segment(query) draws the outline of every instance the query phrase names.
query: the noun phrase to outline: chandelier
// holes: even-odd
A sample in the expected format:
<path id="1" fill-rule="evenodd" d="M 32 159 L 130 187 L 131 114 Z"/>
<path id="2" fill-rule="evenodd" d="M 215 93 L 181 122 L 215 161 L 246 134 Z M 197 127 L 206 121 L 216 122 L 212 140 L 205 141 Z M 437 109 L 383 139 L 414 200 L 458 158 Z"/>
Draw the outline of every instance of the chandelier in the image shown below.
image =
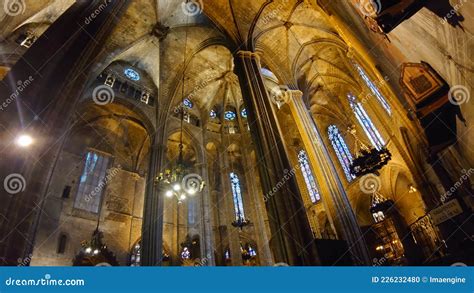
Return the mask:
<path id="1" fill-rule="evenodd" d="M 186 34 L 183 55 L 183 63 L 182 86 L 180 110 L 181 114 L 180 119 L 180 132 L 179 153 L 176 165 L 172 169 L 167 169 L 156 178 L 155 182 L 160 184 L 165 189 L 164 193 L 166 197 L 177 199 L 179 205 L 181 203 L 189 197 L 195 195 L 203 190 L 205 184 L 200 175 L 193 173 L 189 173 L 184 163 L 183 150 L 183 127 L 186 108 L 185 105 L 185 100 L 189 100 L 189 98 L 185 98 L 185 85 L 187 41 L 187 29 Z"/>
<path id="2" fill-rule="evenodd" d="M 356 145 L 356 156 L 353 160 L 350 166 L 350 171 L 354 176 L 358 177 L 372 173 L 375 173 L 388 163 L 391 159 L 391 154 L 389 150 L 384 146 L 378 149 L 372 147 L 370 148 L 361 141 L 357 135 L 356 131 L 355 126 L 349 127 L 349 132 L 354 136 Z"/>
<path id="3" fill-rule="evenodd" d="M 103 241 L 103 234 L 97 226 L 93 233 L 90 241 L 81 241 L 81 248 L 80 252 L 76 255 L 73 261 L 73 266 L 118 266 L 119 264 L 114 253 L 108 249 L 107 245 Z"/>

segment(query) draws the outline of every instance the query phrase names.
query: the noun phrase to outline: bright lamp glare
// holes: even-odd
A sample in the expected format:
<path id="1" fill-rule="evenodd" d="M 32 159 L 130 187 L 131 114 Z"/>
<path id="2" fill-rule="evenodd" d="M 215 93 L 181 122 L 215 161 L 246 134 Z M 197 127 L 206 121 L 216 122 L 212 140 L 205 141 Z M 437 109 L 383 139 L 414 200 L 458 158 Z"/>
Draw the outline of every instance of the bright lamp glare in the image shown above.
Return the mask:
<path id="1" fill-rule="evenodd" d="M 183 193 L 180 197 L 180 200 L 185 200 L 186 198 L 186 197 Z"/>
<path id="2" fill-rule="evenodd" d="M 195 189 L 191 189 L 187 191 L 189 195 L 195 195 L 196 194 L 196 190 Z"/>
<path id="3" fill-rule="evenodd" d="M 178 191 L 181 189 L 180 185 L 179 184 L 175 184 L 173 187 L 173 190 Z"/>
<path id="4" fill-rule="evenodd" d="M 21 134 L 23 135 L 18 136 L 16 140 L 16 144 L 21 147 L 26 147 L 30 146 L 33 142 L 33 140 L 31 136 L 26 134 Z"/>
<path id="5" fill-rule="evenodd" d="M 172 197 L 173 196 L 173 192 L 170 190 L 168 190 L 165 195 L 168 197 Z"/>

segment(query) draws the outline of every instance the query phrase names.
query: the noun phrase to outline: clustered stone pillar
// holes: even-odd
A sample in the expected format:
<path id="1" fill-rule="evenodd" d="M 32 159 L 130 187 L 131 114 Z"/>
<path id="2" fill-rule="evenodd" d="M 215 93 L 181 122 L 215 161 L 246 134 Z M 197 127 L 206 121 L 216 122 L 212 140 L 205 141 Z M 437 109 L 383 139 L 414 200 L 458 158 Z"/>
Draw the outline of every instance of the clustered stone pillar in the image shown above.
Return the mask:
<path id="1" fill-rule="evenodd" d="M 150 160 L 145 196 L 145 200 L 143 220 L 142 230 L 141 265 L 144 266 L 160 266 L 162 263 L 162 258 L 163 242 L 162 238 L 163 232 L 163 209 L 164 201 L 162 189 L 162 183 L 155 180 L 155 179 L 159 172 L 161 159 L 165 150 L 163 144 L 156 141 L 160 138 L 155 135 L 153 139 L 153 144 L 151 149 Z"/>
<path id="2" fill-rule="evenodd" d="M 282 137 L 273 107 L 267 92 L 261 73 L 261 68 L 259 58 L 254 52 L 240 51 L 235 56 L 235 71 L 239 78 L 244 101 L 249 112 L 249 122 L 256 147 L 260 177 L 265 198 L 272 235 L 270 241 L 270 245 L 276 262 L 282 262 L 292 265 L 316 265 L 320 263 L 310 226 L 299 190 L 294 176 L 283 182 L 288 171 L 293 169 L 286 154 Z"/>
<path id="3" fill-rule="evenodd" d="M 347 241 L 351 254 L 359 264 L 369 264 L 369 257 L 364 238 L 362 234 L 355 215 L 339 177 L 318 129 L 308 110 L 302 98 L 303 92 L 291 90 L 284 93 L 283 101 L 288 104 L 297 127 L 302 137 L 304 145 L 311 163 L 315 168 L 316 175 L 321 192 L 322 199 L 329 214 L 337 228 L 337 232 L 343 239 Z"/>
<path id="4" fill-rule="evenodd" d="M 72 116 L 88 78 L 87 72 L 96 61 L 110 33 L 120 19 L 129 1 L 119 0 L 109 2 L 104 6 L 104 1 L 77 1 L 53 23 L 12 68 L 0 85 L 0 101 L 11 101 L 0 117 L 0 135 L 3 151 L 0 161 L 0 180 L 12 174 L 20 174 L 24 179 L 24 190 L 14 195 L 0 193 L 2 203 L 0 225 L 0 255 L 4 264 L 17 265 L 17 259 L 24 258 L 29 259 L 34 245 L 36 226 L 42 213 L 43 205 L 49 192 L 49 184 L 62 144 L 71 126 Z M 34 136 L 36 143 L 27 150 L 20 151 L 11 143 L 20 132 L 27 132 Z M 93 13 L 102 5 L 101 14 Z M 26 80 L 31 82 L 26 86 Z"/>

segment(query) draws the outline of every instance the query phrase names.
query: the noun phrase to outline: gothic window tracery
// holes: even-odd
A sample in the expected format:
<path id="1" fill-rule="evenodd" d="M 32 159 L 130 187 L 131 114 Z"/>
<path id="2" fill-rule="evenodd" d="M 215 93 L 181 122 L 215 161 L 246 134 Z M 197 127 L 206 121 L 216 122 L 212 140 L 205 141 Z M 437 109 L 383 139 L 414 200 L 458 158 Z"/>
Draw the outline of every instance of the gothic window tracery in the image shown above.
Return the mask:
<path id="1" fill-rule="evenodd" d="M 243 203 L 241 191 L 241 187 L 240 180 L 238 176 L 238 175 L 231 171 L 230 175 L 231 185 L 233 196 L 235 215 L 236 221 L 245 219 L 245 217 Z"/>
<path id="2" fill-rule="evenodd" d="M 306 151 L 302 150 L 300 150 L 298 154 L 298 160 L 306 185 L 312 203 L 316 203 L 320 200 L 320 196 L 315 179 L 314 177 L 310 166 L 308 157 Z"/>
<path id="3" fill-rule="evenodd" d="M 385 144 L 385 143 L 379 132 L 368 115 L 363 106 L 356 98 L 353 94 L 349 93 L 348 98 L 350 105 L 356 117 L 373 146 L 379 151 Z"/>
<path id="4" fill-rule="evenodd" d="M 389 115 L 391 115 L 392 111 L 391 107 L 387 100 L 386 99 L 380 91 L 378 87 L 374 84 L 365 71 L 359 64 L 354 61 L 353 62 L 353 63 L 356 69 L 360 76 L 378 100 L 382 106 Z"/>
<path id="5" fill-rule="evenodd" d="M 350 183 L 355 177 L 350 171 L 350 166 L 353 160 L 352 154 L 350 152 L 344 139 L 340 133 L 338 128 L 334 125 L 328 127 L 329 140 L 330 140 L 334 150 L 342 167 L 346 177 Z"/>

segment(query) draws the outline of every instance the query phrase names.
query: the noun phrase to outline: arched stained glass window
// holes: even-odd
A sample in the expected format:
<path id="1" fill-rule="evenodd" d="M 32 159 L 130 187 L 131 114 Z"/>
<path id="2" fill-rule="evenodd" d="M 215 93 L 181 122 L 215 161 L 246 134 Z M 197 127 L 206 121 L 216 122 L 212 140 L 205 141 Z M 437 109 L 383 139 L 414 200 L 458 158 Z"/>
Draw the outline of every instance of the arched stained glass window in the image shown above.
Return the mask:
<path id="1" fill-rule="evenodd" d="M 298 152 L 298 160 L 308 191 L 312 202 L 315 203 L 320 200 L 320 196 L 315 179 L 314 178 L 309 162 L 307 154 L 304 149 Z"/>
<path id="2" fill-rule="evenodd" d="M 356 69 L 361 77 L 369 88 L 379 101 L 382 106 L 387 112 L 390 116 L 391 114 L 391 106 L 382 94 L 379 89 L 372 81 L 362 67 L 354 61 L 353 62 L 353 63 Z"/>
<path id="3" fill-rule="evenodd" d="M 385 144 L 385 143 L 379 132 L 366 112 L 362 104 L 357 101 L 356 97 L 349 93 L 348 97 L 350 105 L 354 112 L 358 120 L 372 144 L 379 151 Z"/>
<path id="4" fill-rule="evenodd" d="M 236 220 L 244 220 L 245 218 L 243 203 L 241 191 L 240 179 L 239 178 L 234 172 L 231 172 L 230 175 L 231 185 L 233 196 L 233 198 L 235 213 Z"/>
<path id="5" fill-rule="evenodd" d="M 184 106 L 189 109 L 193 108 L 193 104 L 191 100 L 189 98 L 185 98 L 183 101 Z"/>
<path id="6" fill-rule="evenodd" d="M 350 152 L 344 139 L 340 133 L 338 128 L 334 125 L 330 125 L 328 129 L 329 138 L 339 160 L 348 181 L 352 181 L 355 177 L 350 171 L 350 166 L 353 160 L 352 155 Z"/>
<path id="7" fill-rule="evenodd" d="M 246 119 L 248 116 L 246 107 L 245 109 L 244 107 L 241 111 L 241 116 Z"/>
<path id="8" fill-rule="evenodd" d="M 211 109 L 209 114 L 210 118 L 214 119 L 217 118 L 217 114 L 216 110 L 212 109 Z"/>

